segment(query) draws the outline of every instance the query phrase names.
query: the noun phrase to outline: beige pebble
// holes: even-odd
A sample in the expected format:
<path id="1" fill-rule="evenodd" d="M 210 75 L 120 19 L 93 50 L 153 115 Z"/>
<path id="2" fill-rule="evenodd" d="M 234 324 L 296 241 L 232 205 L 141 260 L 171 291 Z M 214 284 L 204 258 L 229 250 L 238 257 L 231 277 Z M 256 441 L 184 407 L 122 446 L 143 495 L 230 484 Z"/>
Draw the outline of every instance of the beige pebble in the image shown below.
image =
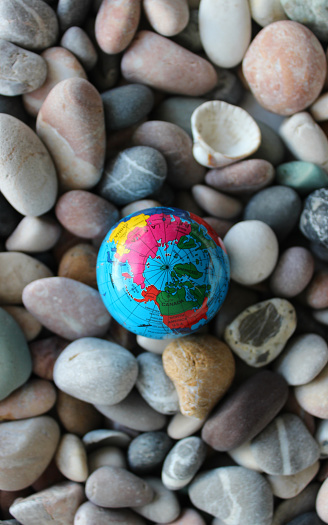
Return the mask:
<path id="1" fill-rule="evenodd" d="M 126 433 L 118 430 L 106 429 L 99 428 L 89 432 L 83 437 L 83 441 L 88 451 L 96 449 L 100 447 L 111 446 L 115 446 L 123 448 L 127 448 L 131 441 L 131 437 Z"/>
<path id="2" fill-rule="evenodd" d="M 316 511 L 318 515 L 324 522 L 324 523 L 328 523 L 328 480 L 327 478 L 321 486 L 319 491 L 317 495 L 316 504 Z"/>
<path id="3" fill-rule="evenodd" d="M 221 219 L 234 219 L 240 214 L 243 208 L 242 203 L 236 199 L 219 192 L 202 184 L 197 184 L 192 187 L 192 194 L 197 204 L 207 213 Z"/>
<path id="4" fill-rule="evenodd" d="M 187 0 L 143 0 L 143 8 L 150 24 L 156 32 L 164 36 L 170 37 L 178 34 L 187 26 L 189 19 L 189 10 Z"/>
<path id="5" fill-rule="evenodd" d="M 304 385 L 295 387 L 295 397 L 301 407 L 307 412 L 321 419 L 328 419 L 328 365 L 326 365 L 318 375 L 310 382 Z"/>
<path id="6" fill-rule="evenodd" d="M 103 508 L 95 505 L 89 501 L 87 501 L 80 506 L 75 515 L 74 520 L 74 525 L 141 525 L 145 525 L 144 520 L 131 511 L 124 509 L 115 510 Z"/>
<path id="7" fill-rule="evenodd" d="M 163 354 L 164 351 L 167 345 L 172 341 L 174 341 L 174 339 L 154 339 L 139 335 L 138 334 L 136 339 L 139 346 L 145 350 L 152 352 L 156 354 Z"/>
<path id="8" fill-rule="evenodd" d="M 310 112 L 315 121 L 320 122 L 328 120 L 328 93 L 324 93 L 316 99 L 316 101 L 312 104 L 310 108 Z"/>
<path id="9" fill-rule="evenodd" d="M 20 306 L 3 306 L 3 309 L 7 311 L 15 320 L 18 324 L 22 330 L 28 343 L 37 337 L 41 331 L 42 327 L 41 323 L 34 318 L 24 307 Z"/>
<path id="10" fill-rule="evenodd" d="M 295 474 L 286 476 L 280 475 L 268 475 L 267 479 L 271 487 L 271 489 L 274 495 L 282 499 L 287 499 L 292 498 L 296 496 L 301 493 L 304 489 L 312 480 L 318 472 L 320 464 L 319 461 L 317 461 L 305 469 Z"/>
<path id="11" fill-rule="evenodd" d="M 184 415 L 180 413 L 176 413 L 171 419 L 167 428 L 167 432 L 170 437 L 177 440 L 185 438 L 190 436 L 194 434 L 201 429 L 204 423 L 205 419 L 200 419 L 193 417 L 189 417 Z"/>
<path id="12" fill-rule="evenodd" d="M 95 27 L 95 33 L 98 45 L 106 54 L 116 54 L 122 52 L 130 43 L 134 36 L 138 26 L 140 15 L 141 5 L 140 7 L 141 0 L 121 0 L 118 2 L 114 0 L 103 0 L 101 4 L 96 18 Z"/>
<path id="13" fill-rule="evenodd" d="M 315 507 L 315 503 L 318 491 L 320 487 L 320 483 L 310 483 L 301 493 L 293 498 L 284 501 L 277 506 L 274 513 L 273 520 L 271 525 L 284 525 L 290 521 L 294 518 L 304 513 L 312 511 Z"/>
<path id="14" fill-rule="evenodd" d="M 95 450 L 88 455 L 88 460 L 89 472 L 90 474 L 99 468 L 105 466 L 110 466 L 122 468 L 127 468 L 126 456 L 125 455 L 120 448 L 112 446 L 105 446 Z"/>
<path id="15" fill-rule="evenodd" d="M 250 8 L 252 17 L 259 25 L 263 27 L 277 21 L 287 19 L 285 12 L 281 4 L 280 0 L 250 0 Z"/>
<path id="16" fill-rule="evenodd" d="M 94 288 L 97 288 L 96 270 L 97 254 L 98 253 L 96 248 L 89 244 L 81 243 L 72 247 L 66 251 L 60 260 L 58 271 L 58 276 L 72 279 L 83 283 Z"/>
<path id="17" fill-rule="evenodd" d="M 41 415 L 49 411 L 54 405 L 56 401 L 56 390 L 53 384 L 49 381 L 41 379 L 31 379 L 3 400 L 0 403 L 0 421 L 7 420 L 16 420 L 29 418 Z"/>
<path id="18" fill-rule="evenodd" d="M 121 216 L 122 218 L 127 216 L 133 213 L 144 210 L 148 208 L 160 207 L 161 205 L 159 201 L 150 199 L 144 199 L 142 200 L 133 202 L 125 206 L 120 210 Z"/>
<path id="19" fill-rule="evenodd" d="M 88 467 L 86 450 L 82 441 L 79 437 L 73 434 L 64 434 L 61 439 L 57 449 L 55 458 L 56 464 L 60 472 L 69 480 L 77 482 L 85 482 L 88 476 Z"/>
<path id="20" fill-rule="evenodd" d="M 61 233 L 61 228 L 57 221 L 50 216 L 34 217 L 29 216 L 23 218 L 13 232 L 7 239 L 5 244 L 7 251 L 19 251 L 27 253 L 41 252 L 49 250 L 54 247 L 58 240 Z"/>
<path id="21" fill-rule="evenodd" d="M 90 404 L 71 396 L 60 390 L 58 392 L 56 406 L 58 417 L 60 422 L 66 430 L 68 432 L 81 436 L 101 426 L 102 418 L 101 414 Z"/>
<path id="22" fill-rule="evenodd" d="M 234 449 L 228 451 L 229 456 L 239 465 L 249 469 L 254 470 L 258 472 L 263 472 L 256 461 L 253 454 L 250 446 L 251 442 L 248 441 L 237 447 Z"/>
<path id="23" fill-rule="evenodd" d="M 306 301 L 308 305 L 312 308 L 317 309 L 323 309 L 328 307 L 328 271 L 320 271 L 315 274 L 313 279 L 306 290 Z"/>

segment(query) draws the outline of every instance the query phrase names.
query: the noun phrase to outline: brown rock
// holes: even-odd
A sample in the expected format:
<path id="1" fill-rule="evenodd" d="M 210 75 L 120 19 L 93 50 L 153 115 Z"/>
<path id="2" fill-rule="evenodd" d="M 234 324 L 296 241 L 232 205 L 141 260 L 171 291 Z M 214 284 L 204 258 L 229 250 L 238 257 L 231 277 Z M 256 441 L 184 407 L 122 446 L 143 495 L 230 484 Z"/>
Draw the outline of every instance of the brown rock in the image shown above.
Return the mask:
<path id="1" fill-rule="evenodd" d="M 70 342 L 58 336 L 51 337 L 35 341 L 29 345 L 29 347 L 32 359 L 33 373 L 42 378 L 43 379 L 53 380 L 53 370 L 55 362 L 57 358 L 63 350 Z"/>
<path id="2" fill-rule="evenodd" d="M 15 320 L 18 324 L 22 330 L 24 334 L 27 341 L 31 341 L 37 337 L 41 330 L 42 326 L 24 307 L 18 306 L 3 306 L 3 309 L 7 311 Z"/>
<path id="3" fill-rule="evenodd" d="M 314 260 L 310 251 L 303 247 L 293 246 L 281 254 L 276 267 L 270 278 L 270 287 L 274 295 L 281 297 L 293 297 L 302 292 L 310 281 L 312 277 L 314 269 Z"/>
<path id="4" fill-rule="evenodd" d="M 165 349 L 163 355 L 163 364 L 165 372 L 173 382 L 178 392 L 181 414 L 195 418 L 203 419 L 229 388 L 235 373 L 235 364 L 233 356 L 227 345 L 211 335 L 191 336 L 171 342 Z"/>
<path id="5" fill-rule="evenodd" d="M 60 262 L 58 270 L 58 276 L 65 277 L 76 280 L 94 288 L 97 288 L 96 272 L 97 250 L 91 245 L 82 243 L 74 246 L 65 252 Z"/>
<path id="6" fill-rule="evenodd" d="M 124 53 L 121 65 L 122 73 L 125 79 L 131 82 L 139 82 L 166 92 L 194 96 L 200 96 L 205 93 L 214 88 L 217 83 L 217 76 L 214 67 L 206 60 L 193 53 L 164 37 L 149 31 L 140 31 L 136 36 L 128 50 Z"/>
<path id="7" fill-rule="evenodd" d="M 244 160 L 220 169 L 212 169 L 207 172 L 205 178 L 205 182 L 214 188 L 227 193 L 251 193 L 256 192 L 270 184 L 274 177 L 274 168 L 272 164 L 265 160 L 261 159 L 251 159 L 249 160 Z"/>
<path id="8" fill-rule="evenodd" d="M 318 96 L 325 82 L 327 65 L 324 51 L 319 41 L 311 31 L 303 25 L 288 19 L 270 24 L 260 31 L 250 45 L 243 60 L 243 72 L 253 94 L 259 103 L 267 110 L 282 115 L 291 115 L 301 111 L 311 104 Z"/>
<path id="9" fill-rule="evenodd" d="M 312 281 L 306 291 L 306 301 L 308 305 L 312 308 L 319 309 L 328 308 L 328 272 L 320 271 L 314 277 Z"/>
<path id="10" fill-rule="evenodd" d="M 137 29 L 140 17 L 141 8 L 140 4 L 142 0 L 122 0 L 118 2 L 114 0 L 103 0 L 101 4 L 96 18 L 95 27 L 95 33 L 98 45 L 106 54 L 117 54 L 127 48 L 134 36 Z"/>
<path id="11" fill-rule="evenodd" d="M 51 382 L 41 379 L 32 379 L 17 389 L 5 399 L 0 402 L 0 421 L 7 420 L 14 420 L 30 418 L 46 413 L 54 406 L 56 399 L 56 390 Z"/>
<path id="12" fill-rule="evenodd" d="M 63 426 L 68 432 L 82 436 L 94 429 L 100 428 L 103 418 L 101 414 L 90 404 L 75 398 L 59 390 L 58 391 L 56 407 L 59 420 Z"/>

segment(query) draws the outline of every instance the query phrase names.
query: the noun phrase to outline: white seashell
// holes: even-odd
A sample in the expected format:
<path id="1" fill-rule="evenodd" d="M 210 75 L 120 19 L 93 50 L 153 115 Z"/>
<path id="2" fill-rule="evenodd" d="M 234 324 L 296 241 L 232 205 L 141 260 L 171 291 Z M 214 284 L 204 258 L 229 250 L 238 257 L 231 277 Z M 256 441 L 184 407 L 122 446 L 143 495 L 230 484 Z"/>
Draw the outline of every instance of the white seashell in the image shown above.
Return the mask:
<path id="1" fill-rule="evenodd" d="M 313 118 L 318 122 L 324 121 L 328 120 L 328 93 L 325 93 L 319 97 L 309 108 Z"/>
<path id="2" fill-rule="evenodd" d="M 245 158 L 249 156 L 259 148 L 261 141 L 261 133 L 259 128 L 254 119 L 242 108 L 220 101 L 207 101 L 196 108 L 191 117 L 191 125 L 194 142 L 193 149 L 194 158 L 202 165 L 211 168 L 223 167 Z"/>

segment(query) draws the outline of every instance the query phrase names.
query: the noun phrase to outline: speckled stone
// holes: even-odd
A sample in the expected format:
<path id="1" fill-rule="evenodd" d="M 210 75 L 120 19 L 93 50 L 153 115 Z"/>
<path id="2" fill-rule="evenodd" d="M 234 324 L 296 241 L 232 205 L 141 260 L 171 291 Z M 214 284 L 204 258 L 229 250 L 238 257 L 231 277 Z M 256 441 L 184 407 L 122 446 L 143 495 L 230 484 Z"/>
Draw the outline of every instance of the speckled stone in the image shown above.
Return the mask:
<path id="1" fill-rule="evenodd" d="M 274 295 L 278 297 L 284 297 L 288 298 L 296 296 L 304 290 L 311 280 L 314 269 L 314 260 L 310 251 L 303 247 L 297 246 L 293 246 L 282 253 L 279 259 L 276 267 L 270 278 L 270 287 Z"/>
<path id="2" fill-rule="evenodd" d="M 136 32 L 140 18 L 141 4 L 141 0 L 121 0 L 118 2 L 111 0 L 103 0 L 101 4 L 96 18 L 95 27 L 95 33 L 98 45 L 106 54 L 118 54 L 127 48 L 131 42 Z"/>
<path id="3" fill-rule="evenodd" d="M 234 219 L 241 213 L 243 206 L 240 201 L 232 197 L 226 195 L 204 185 L 200 184 L 196 184 L 191 188 L 192 194 L 196 202 L 206 213 L 222 219 Z"/>
<path id="4" fill-rule="evenodd" d="M 104 466 L 110 466 L 122 468 L 127 468 L 127 465 L 125 453 L 118 447 L 107 446 L 99 448 L 88 454 L 88 458 L 89 474 L 93 473 L 97 469 Z"/>
<path id="5" fill-rule="evenodd" d="M 144 506 L 134 507 L 133 510 L 142 516 L 154 522 L 165 523 L 170 522 L 176 519 L 180 513 L 180 507 L 179 502 L 174 493 L 166 488 L 158 478 L 148 477 L 144 480 L 150 485 L 154 492 L 153 500 Z"/>
<path id="6" fill-rule="evenodd" d="M 268 162 L 261 159 L 252 159 L 248 160 L 244 160 L 220 169 L 212 169 L 207 172 L 205 178 L 206 183 L 216 189 L 228 193 L 252 193 L 260 190 L 271 183 L 274 177 L 274 167 Z"/>
<path id="7" fill-rule="evenodd" d="M 160 90 L 171 93 L 193 96 L 200 96 L 216 86 L 217 79 L 217 75 L 213 66 L 206 60 L 180 46 L 167 38 L 150 31 L 139 31 L 128 49 L 124 54 L 121 65 L 122 74 L 125 79 L 131 82 L 139 82 Z M 160 71 L 156 65 L 160 59 L 161 63 Z"/>
<path id="8" fill-rule="evenodd" d="M 127 458 L 130 469 L 134 472 L 141 474 L 150 472 L 161 466 L 170 449 L 173 445 L 172 439 L 168 436 L 166 432 L 146 432 L 141 434 L 131 441 L 127 453 Z"/>
<path id="9" fill-rule="evenodd" d="M 52 486 L 44 490 L 23 499 L 16 499 L 10 508 L 10 513 L 18 519 L 20 523 L 27 525 L 33 525 L 37 523 L 56 523 L 60 524 L 69 523 L 73 523 L 75 512 L 84 500 L 84 492 L 82 487 L 79 483 L 63 482 Z"/>
<path id="10" fill-rule="evenodd" d="M 279 165 L 284 161 L 286 150 L 285 146 L 278 133 L 270 126 L 255 117 L 255 120 L 260 129 L 261 133 L 261 142 L 260 146 L 251 158 L 257 158 L 265 160 L 275 166 Z M 258 115 L 263 118 L 262 113 Z M 271 119 L 273 115 L 269 113 Z M 262 107 L 261 110 L 265 111 Z M 271 120 L 268 121 L 271 123 Z"/>
<path id="11" fill-rule="evenodd" d="M 284 377 L 289 385 L 303 385 L 310 382 L 318 375 L 328 362 L 328 348 L 324 339 L 320 336 L 316 334 L 303 334 L 291 339 L 287 344 L 283 352 L 275 364 L 275 370 Z"/>
<path id="12" fill-rule="evenodd" d="M 304 109 L 312 103 L 319 95 L 325 80 L 327 66 L 324 53 L 321 44 L 310 30 L 301 24 L 288 20 L 282 20 L 269 25 L 260 31 L 252 41 L 243 59 L 243 73 L 255 98 L 266 110 L 283 115 L 291 115 Z M 273 66 L 279 60 L 279 69 Z M 299 67 L 292 67 L 297 63 Z"/>
<path id="13" fill-rule="evenodd" d="M 249 201 L 244 210 L 244 220 L 259 220 L 269 225 L 272 229 L 280 241 L 285 239 L 297 224 L 301 212 L 302 206 L 301 200 L 298 194 L 291 188 L 283 186 L 272 186 L 256 193 Z"/>
<path id="14" fill-rule="evenodd" d="M 288 394 L 288 388 L 286 382 L 278 374 L 265 370 L 257 373 L 241 384 L 232 394 L 228 394 L 206 422 L 202 430 L 202 439 L 213 448 L 220 451 L 232 450 L 240 446 L 244 443 L 252 439 L 266 427 L 279 412 L 286 402 Z"/>
<path id="15" fill-rule="evenodd" d="M 272 523 L 272 525 L 284 525 L 290 520 L 304 513 L 312 511 L 315 507 L 315 503 L 318 491 L 320 487 L 320 483 L 311 483 L 298 495 L 293 498 L 284 501 L 278 505 L 275 511 Z M 317 525 L 312 523 L 311 523 L 311 525 Z"/>
<path id="16" fill-rule="evenodd" d="M 235 320 L 227 326 L 224 335 L 224 339 L 233 351 L 243 360 L 248 364 L 255 367 L 261 367 L 266 365 L 275 359 L 280 353 L 295 330 L 297 322 L 295 309 L 291 303 L 284 299 L 275 298 L 257 303 L 249 307 L 237 316 Z"/>
<path id="17" fill-rule="evenodd" d="M 306 291 L 306 302 L 311 308 L 318 309 L 328 308 L 328 273 L 325 271 L 318 271 L 314 276 L 311 282 Z"/>
<path id="18" fill-rule="evenodd" d="M 96 185 L 101 177 L 105 155 L 105 126 L 102 99 L 96 88 L 88 81 L 82 78 L 69 78 L 56 85 L 51 91 L 44 102 L 38 114 L 36 127 L 38 135 L 45 144 L 54 159 L 60 184 L 63 190 L 78 189 L 87 189 Z"/>
<path id="19" fill-rule="evenodd" d="M 43 379 L 52 380 L 53 378 L 53 369 L 55 361 L 64 348 L 70 343 L 68 341 L 57 336 L 50 337 L 31 342 L 29 346 L 32 359 L 33 373 Z"/>
<path id="20" fill-rule="evenodd" d="M 138 355 L 137 360 L 139 372 L 136 383 L 136 387 L 141 395 L 148 404 L 158 412 L 170 415 L 179 411 L 179 401 L 177 392 L 173 383 L 166 374 L 163 367 L 161 356 L 155 354 L 150 352 L 145 352 Z"/>
<path id="21" fill-rule="evenodd" d="M 92 42 L 86 32 L 80 27 L 74 26 L 66 30 L 60 41 L 60 45 L 74 55 L 82 65 L 85 71 L 90 71 L 95 65 L 98 59 L 97 52 Z"/>
<path id="22" fill-rule="evenodd" d="M 229 525 L 239 525 L 242 519 L 243 525 L 253 525 L 256 523 L 263 525 L 271 525 L 273 510 L 273 498 L 271 490 L 266 480 L 258 473 L 242 467 L 234 467 L 217 468 L 198 475 L 189 487 L 189 496 L 193 504 L 198 508 L 224 521 L 229 518 Z"/>
<path id="23" fill-rule="evenodd" d="M 130 510 L 112 510 L 99 507 L 88 501 L 79 506 L 74 518 L 74 525 L 89 525 L 93 524 L 102 525 L 115 525 L 119 523 L 121 525 L 145 525 L 145 521 Z"/>
<path id="24" fill-rule="evenodd" d="M 291 475 L 268 475 L 267 478 L 273 493 L 276 496 L 283 499 L 289 499 L 297 495 L 302 492 L 307 485 L 311 482 L 318 472 L 320 464 L 319 461 L 317 461 L 305 469 L 295 474 Z"/>
<path id="25" fill-rule="evenodd" d="M 326 247 L 328 247 L 328 189 L 323 188 L 315 191 L 306 198 L 300 221 L 300 229 L 305 236 L 313 242 L 320 243 Z"/>
<path id="26" fill-rule="evenodd" d="M 307 412 L 321 419 L 328 419 L 328 364 L 321 371 L 313 380 L 306 384 L 295 387 L 295 397 L 301 407 Z"/>
<path id="27" fill-rule="evenodd" d="M 140 84 L 131 84 L 123 86 L 117 87 L 103 93 L 101 96 L 104 106 L 104 110 L 106 127 L 107 132 L 110 132 L 130 127 L 141 121 L 149 114 L 153 107 L 154 103 L 154 96 L 152 90 L 147 86 Z M 144 144 L 150 146 L 152 144 Z"/>
<path id="28" fill-rule="evenodd" d="M 189 18 L 189 9 L 187 0 L 144 0 L 143 5 L 144 12 L 151 26 L 156 32 L 164 36 L 171 37 L 180 33 L 187 25 Z"/>
<path id="29" fill-rule="evenodd" d="M 328 41 L 328 19 L 327 8 L 325 0 L 318 0 L 314 3 L 309 0 L 281 0 L 281 4 L 288 18 L 306 26 L 321 40 Z"/>
<path id="30" fill-rule="evenodd" d="M 54 381 L 57 387 L 70 395 L 88 403 L 114 405 L 126 398 L 136 382 L 138 371 L 138 365 L 134 356 L 126 349 L 114 343 L 93 337 L 85 337 L 76 340 L 66 347 L 57 359 L 54 368 Z"/>
<path id="31" fill-rule="evenodd" d="M 166 373 L 174 383 L 179 397 L 180 411 L 184 415 L 201 419 L 205 418 L 213 407 L 229 389 L 235 373 L 235 364 L 233 356 L 230 350 L 222 341 L 211 335 L 204 335 L 200 336 L 189 336 L 170 343 L 163 352 L 163 365 Z"/>
<path id="32" fill-rule="evenodd" d="M 92 3 L 92 0 L 59 0 L 57 7 L 56 13 L 58 18 L 60 28 L 63 32 L 70 27 L 75 26 L 82 26 L 85 20 Z"/>
<path id="33" fill-rule="evenodd" d="M 40 217 L 24 217 L 13 232 L 7 239 L 5 244 L 7 251 L 21 251 L 27 253 L 35 253 L 49 250 L 54 247 L 58 240 L 61 233 L 61 228 L 57 221 L 48 215 Z"/>
<path id="34" fill-rule="evenodd" d="M 164 99 L 155 109 L 153 115 L 155 119 L 170 122 L 179 126 L 191 136 L 192 136 L 190 120 L 192 114 L 197 107 L 207 100 L 204 98 L 176 96 L 171 96 Z"/>
<path id="35" fill-rule="evenodd" d="M 40 416 L 19 421 L 4 422 L 0 424 L 0 484 L 1 490 L 19 490 L 27 487 L 35 482 L 49 464 L 54 454 L 59 440 L 60 432 L 59 427 L 55 420 L 48 416 Z"/>
<path id="36" fill-rule="evenodd" d="M 98 469 L 87 478 L 85 489 L 87 498 L 93 503 L 101 507 L 116 508 L 121 508 L 146 505 L 152 501 L 154 493 L 150 485 L 144 480 L 122 468 L 105 466 Z M 110 485 L 111 491 L 107 490 Z"/>
<path id="37" fill-rule="evenodd" d="M 177 440 L 185 438 L 190 436 L 194 434 L 201 429 L 204 423 L 205 419 L 199 419 L 192 417 L 185 416 L 179 412 L 172 417 L 168 425 L 167 430 L 167 434 L 172 438 Z"/>
<path id="38" fill-rule="evenodd" d="M 56 452 L 55 459 L 57 467 L 62 474 L 68 479 L 77 482 L 82 482 L 86 481 L 88 474 L 87 454 L 82 440 L 77 436 L 73 434 L 63 434 L 60 441 Z"/>
<path id="39" fill-rule="evenodd" d="M 293 475 L 305 469 L 314 463 L 319 459 L 319 446 L 309 432 L 299 417 L 293 414 L 286 413 L 276 417 L 263 431 L 252 440 L 251 445 L 251 449 L 255 459 L 259 466 L 264 472 L 274 475 Z"/>
<path id="40" fill-rule="evenodd" d="M 206 457 L 207 448 L 204 442 L 198 437 L 194 436 L 192 437 L 187 437 L 177 442 L 167 455 L 164 462 L 162 470 L 162 483 L 170 490 L 178 490 L 189 484 L 200 468 Z"/>
<path id="41" fill-rule="evenodd" d="M 125 149 L 114 158 L 109 160 L 105 167 L 104 173 L 99 186 L 99 192 L 104 198 L 117 205 L 123 205 L 149 196 L 162 186 L 167 174 L 167 167 L 166 162 L 162 154 L 153 148 L 145 146 L 136 146 L 134 147 Z"/>
<path id="42" fill-rule="evenodd" d="M 110 324 L 110 317 L 104 305 L 98 292 L 92 288 L 75 280 L 62 277 L 51 277 L 36 280 L 24 287 L 23 295 L 23 302 L 25 307 L 29 311 L 46 327 L 55 333 L 69 340 L 73 340 L 77 338 L 86 337 L 101 336 L 105 334 Z"/>
<path id="43" fill-rule="evenodd" d="M 15 420 L 24 419 L 41 415 L 49 411 L 54 405 L 56 401 L 56 390 L 51 382 L 41 379 L 31 379 L 0 402 L 0 421 L 9 420 Z"/>
<path id="44" fill-rule="evenodd" d="M 328 187 L 328 174 L 319 166 L 311 162 L 297 161 L 292 161 L 279 165 L 276 170 L 276 180 L 278 184 L 288 186 L 294 189 L 301 195 L 305 195 L 317 189 Z"/>
<path id="45" fill-rule="evenodd" d="M 52 8 L 43 1 L 39 0 L 32 0 L 22 3 L 18 0 L 2 0 L 0 8 L 0 38 L 7 40 L 28 49 L 39 50 L 49 47 L 56 41 L 58 33 L 58 23 L 55 13 Z"/>
<path id="46" fill-rule="evenodd" d="M 94 288 L 97 288 L 96 272 L 97 250 L 92 245 L 81 243 L 74 246 L 65 252 L 60 261 L 58 269 L 58 276 L 73 279 L 83 283 Z"/>
<path id="47" fill-rule="evenodd" d="M 58 389 L 56 407 L 56 411 L 60 422 L 67 432 L 82 436 L 91 431 L 100 427 L 103 419 L 102 415 L 90 404 L 69 395 L 59 390 Z"/>
<path id="48" fill-rule="evenodd" d="M 42 326 L 24 307 L 20 306 L 15 306 L 12 305 L 8 306 L 3 306 L 3 309 L 9 313 L 15 320 L 23 331 L 25 337 L 27 342 L 29 342 L 36 338 L 39 334 L 41 332 Z"/>
<path id="49" fill-rule="evenodd" d="M 0 165 L 1 169 L 0 182 L 0 189 L 4 196 L 17 211 L 24 215 L 37 216 L 42 215 L 52 208 L 57 196 L 57 178 L 54 164 L 44 145 L 32 129 L 16 118 L 6 114 L 0 114 Z"/>

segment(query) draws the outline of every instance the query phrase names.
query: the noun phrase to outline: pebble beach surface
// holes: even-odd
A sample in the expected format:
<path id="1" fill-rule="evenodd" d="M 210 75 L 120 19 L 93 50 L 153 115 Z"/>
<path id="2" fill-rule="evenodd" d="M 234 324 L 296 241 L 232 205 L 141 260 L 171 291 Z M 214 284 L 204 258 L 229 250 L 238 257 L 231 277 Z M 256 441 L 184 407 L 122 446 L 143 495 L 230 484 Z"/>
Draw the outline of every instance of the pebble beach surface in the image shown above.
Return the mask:
<path id="1" fill-rule="evenodd" d="M 0 525 L 328 525 L 328 148 L 327 1 L 318 0 L 82 0 L 0 0 Z M 154 339 L 131 333 L 110 317 L 97 288 L 96 269 L 97 254 L 104 236 L 117 221 L 132 213 L 161 206 L 183 208 L 207 221 L 224 243 L 230 262 L 231 281 L 225 302 L 214 318 L 197 333 L 173 339 Z"/>

